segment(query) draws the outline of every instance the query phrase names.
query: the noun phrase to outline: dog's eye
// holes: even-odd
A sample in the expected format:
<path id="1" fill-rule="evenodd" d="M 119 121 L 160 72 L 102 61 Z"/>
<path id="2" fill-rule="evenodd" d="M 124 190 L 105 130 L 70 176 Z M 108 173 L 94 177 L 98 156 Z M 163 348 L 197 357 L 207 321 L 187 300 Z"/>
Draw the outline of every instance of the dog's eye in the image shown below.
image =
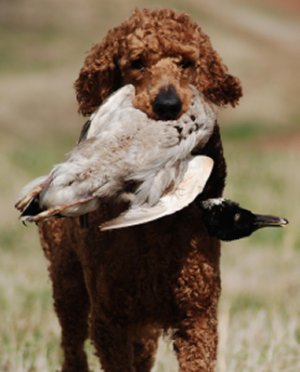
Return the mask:
<path id="1" fill-rule="evenodd" d="M 132 61 L 131 62 L 130 67 L 135 70 L 140 70 L 144 69 L 145 65 L 142 59 L 141 58 L 137 58 L 139 59 L 136 59 Z"/>
<path id="2" fill-rule="evenodd" d="M 192 60 L 188 59 L 183 59 L 179 62 L 179 66 L 183 69 L 186 69 L 194 66 L 194 62 Z"/>

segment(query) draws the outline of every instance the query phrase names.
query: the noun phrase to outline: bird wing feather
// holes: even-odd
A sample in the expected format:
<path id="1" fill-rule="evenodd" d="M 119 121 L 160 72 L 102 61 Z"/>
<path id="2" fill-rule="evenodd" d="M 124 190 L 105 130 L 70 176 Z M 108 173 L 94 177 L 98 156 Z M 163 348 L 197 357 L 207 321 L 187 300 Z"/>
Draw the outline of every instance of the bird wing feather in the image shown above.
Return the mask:
<path id="1" fill-rule="evenodd" d="M 145 204 L 130 208 L 119 216 L 102 224 L 100 227 L 102 231 L 127 227 L 149 222 L 174 213 L 189 205 L 203 189 L 210 175 L 213 168 L 213 160 L 206 156 L 196 156 L 191 159 L 188 164 L 187 169 L 182 180 L 176 189 L 169 193 L 162 196 L 157 204 L 153 206 L 150 206 Z"/>

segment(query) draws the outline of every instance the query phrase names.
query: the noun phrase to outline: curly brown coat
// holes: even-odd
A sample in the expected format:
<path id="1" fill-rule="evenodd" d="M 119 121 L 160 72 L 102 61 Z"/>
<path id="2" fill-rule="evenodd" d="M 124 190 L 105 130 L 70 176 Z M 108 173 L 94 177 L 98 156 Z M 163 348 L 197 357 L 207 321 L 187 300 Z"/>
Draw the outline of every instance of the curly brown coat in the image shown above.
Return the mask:
<path id="1" fill-rule="evenodd" d="M 145 372 L 150 370 L 154 360 L 158 338 L 162 330 L 172 330 L 172 336 L 181 371 L 214 371 L 217 349 L 217 304 L 220 292 L 220 272 L 219 268 L 220 242 L 206 233 L 196 199 L 190 206 L 175 214 L 147 224 L 110 232 L 100 232 L 98 227 L 104 216 L 113 212 L 108 209 L 88 215 L 88 226 L 83 225 L 79 219 L 54 219 L 39 224 L 40 237 L 46 256 L 50 260 L 49 270 L 53 285 L 54 304 L 62 329 L 62 346 L 64 354 L 63 372 L 89 371 L 83 345 L 90 329 L 90 335 L 104 370 L 110 372 Z M 158 10 L 136 10 L 130 18 L 107 34 L 103 41 L 92 48 L 85 61 L 75 85 L 80 112 L 85 115 L 92 113 L 110 93 L 125 84 L 131 83 L 136 87 L 135 106 L 154 118 L 159 114 L 153 109 L 153 102 L 161 90 L 171 85 L 182 103 L 178 117 L 187 109 L 191 95 L 189 84 L 193 84 L 211 101 L 220 106 L 227 104 L 235 105 L 242 94 L 239 79 L 228 74 L 226 67 L 212 47 L 208 38 L 188 16 L 168 9 Z M 215 167 L 200 199 L 221 196 L 225 184 L 226 168 L 218 125 L 210 140 L 201 152 L 214 159 Z"/>

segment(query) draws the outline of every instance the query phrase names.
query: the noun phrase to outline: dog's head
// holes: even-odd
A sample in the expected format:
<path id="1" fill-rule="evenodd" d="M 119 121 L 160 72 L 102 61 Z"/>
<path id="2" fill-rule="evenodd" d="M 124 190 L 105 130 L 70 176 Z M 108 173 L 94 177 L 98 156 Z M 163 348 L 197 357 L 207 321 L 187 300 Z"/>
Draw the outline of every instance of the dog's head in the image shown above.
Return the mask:
<path id="1" fill-rule="evenodd" d="M 242 92 L 239 80 L 227 72 L 227 68 L 212 47 L 209 38 L 202 31 L 187 15 L 167 9 L 161 10 L 136 10 L 130 18 L 119 26 L 109 32 L 102 42 L 93 47 L 87 57 L 75 83 L 79 105 L 79 111 L 85 115 L 92 113 L 111 92 L 128 83 L 135 85 L 136 93 L 133 104 L 152 118 L 166 120 L 176 119 L 189 107 L 191 96 L 190 84 L 196 86 L 205 96 L 208 100 L 220 106 L 228 104 L 235 105 L 241 96 Z"/>

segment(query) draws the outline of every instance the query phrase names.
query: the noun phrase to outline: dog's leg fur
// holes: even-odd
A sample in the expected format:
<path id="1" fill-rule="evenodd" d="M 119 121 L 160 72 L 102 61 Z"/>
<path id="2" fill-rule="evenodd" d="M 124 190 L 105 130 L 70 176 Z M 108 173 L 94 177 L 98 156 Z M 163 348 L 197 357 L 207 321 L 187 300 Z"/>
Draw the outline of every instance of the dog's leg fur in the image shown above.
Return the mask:
<path id="1" fill-rule="evenodd" d="M 174 343 L 174 348 L 178 358 L 180 372 L 214 372 L 217 350 L 218 339 L 217 328 L 217 305 L 220 292 L 220 277 L 216 259 L 219 255 L 220 249 L 220 244 L 217 240 L 207 237 L 203 234 L 201 241 L 196 238 L 191 245 L 192 246 L 185 259 L 187 263 L 183 267 L 178 281 L 178 285 L 175 292 L 177 301 L 180 306 L 182 317 L 173 327 L 175 331 L 173 335 Z M 188 262 L 193 262 L 193 265 L 189 265 Z M 201 251 L 197 250 L 202 247 Z"/>
<path id="2" fill-rule="evenodd" d="M 217 324 L 216 303 L 197 316 L 187 318 L 178 325 L 178 329 L 174 335 L 174 348 L 176 352 L 179 364 L 179 368 L 180 372 L 213 372 L 215 369 L 215 365 L 218 339 L 217 334 Z"/>
<path id="3" fill-rule="evenodd" d="M 111 319 L 101 319 L 98 312 L 94 311 L 91 316 L 91 338 L 101 362 L 101 365 L 104 371 L 113 372 L 135 372 L 133 365 L 133 350 L 129 336 L 128 327 L 112 322 Z"/>
<path id="4" fill-rule="evenodd" d="M 64 359 L 62 372 L 87 372 L 88 368 L 87 359 L 84 350 L 84 342 L 88 336 L 88 322 L 89 302 L 81 265 L 72 247 L 76 243 L 76 239 L 72 235 L 72 231 L 76 230 L 73 225 L 77 223 L 76 219 L 70 220 L 61 219 L 63 220 L 50 220 L 40 224 L 39 227 L 40 235 L 44 251 L 50 262 L 49 271 L 53 289 L 54 307 L 60 323 L 62 331 L 61 345 L 62 345 Z M 60 228 L 63 224 L 64 228 Z"/>
<path id="5" fill-rule="evenodd" d="M 136 372 L 150 372 L 153 366 L 158 345 L 158 339 L 161 333 L 160 329 L 154 326 L 150 325 L 148 326 L 142 326 L 134 327 L 134 330 L 131 332 L 133 335 L 132 341 L 134 357 L 134 366 Z"/>

